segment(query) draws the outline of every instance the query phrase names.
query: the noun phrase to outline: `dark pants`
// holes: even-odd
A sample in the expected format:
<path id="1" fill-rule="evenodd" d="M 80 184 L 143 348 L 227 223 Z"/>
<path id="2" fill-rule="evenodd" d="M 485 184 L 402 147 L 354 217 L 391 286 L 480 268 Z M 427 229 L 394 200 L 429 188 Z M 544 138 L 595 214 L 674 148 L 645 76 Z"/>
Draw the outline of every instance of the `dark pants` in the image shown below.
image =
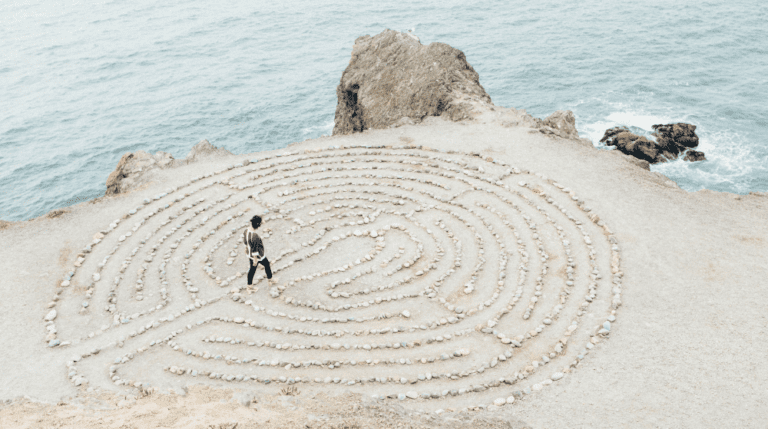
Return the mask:
<path id="1" fill-rule="evenodd" d="M 265 269 L 268 279 L 272 279 L 272 274 L 269 261 L 266 257 L 260 261 L 258 261 L 254 265 L 254 261 L 249 258 L 249 262 L 250 268 L 248 274 L 248 285 L 252 285 L 253 278 L 259 264 L 263 265 Z"/>

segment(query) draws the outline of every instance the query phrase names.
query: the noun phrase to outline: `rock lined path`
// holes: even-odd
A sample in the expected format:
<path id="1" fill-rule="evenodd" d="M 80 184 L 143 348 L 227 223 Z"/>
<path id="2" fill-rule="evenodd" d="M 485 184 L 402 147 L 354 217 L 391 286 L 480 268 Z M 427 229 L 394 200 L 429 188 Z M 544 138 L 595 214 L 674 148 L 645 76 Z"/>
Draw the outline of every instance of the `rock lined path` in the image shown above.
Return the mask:
<path id="1" fill-rule="evenodd" d="M 135 390 L 197 382 L 277 393 L 287 385 L 300 384 L 303 391 L 345 389 L 393 400 L 429 400 L 429 407 L 465 408 L 507 405 L 566 377 L 609 334 L 621 301 L 622 278 L 619 243 L 612 232 L 574 191 L 541 175 L 480 155 L 407 146 L 403 148 L 334 146 L 323 149 L 287 151 L 203 174 L 151 198 L 136 202 L 136 207 L 97 231 L 61 283 L 46 320 L 50 347 L 92 343 L 93 348 L 67 362 L 66 372 L 72 384 Z M 248 220 L 255 212 L 264 217 L 263 238 L 276 275 L 272 285 L 259 272 L 252 288 L 246 288 L 243 267 L 248 266 L 241 239 Z M 118 341 L 102 340 L 114 331 Z"/>

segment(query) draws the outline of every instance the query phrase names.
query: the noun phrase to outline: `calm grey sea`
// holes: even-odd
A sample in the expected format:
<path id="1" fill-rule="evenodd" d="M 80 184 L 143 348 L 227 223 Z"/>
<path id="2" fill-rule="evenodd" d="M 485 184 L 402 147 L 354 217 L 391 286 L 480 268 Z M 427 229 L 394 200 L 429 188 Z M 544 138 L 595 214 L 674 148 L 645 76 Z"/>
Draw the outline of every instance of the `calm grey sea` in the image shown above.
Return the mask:
<path id="1" fill-rule="evenodd" d="M 447 0 L 414 2 L 260 1 L 203 2 L 199 1 L 40 1 L 0 1 L 0 220 L 22 220 L 104 194 L 106 179 L 123 153 L 136 150 L 165 151 L 182 158 L 195 143 L 204 138 L 237 154 L 279 148 L 290 143 L 331 133 L 336 102 L 335 90 L 357 37 L 386 29 L 413 30 L 423 43 L 444 42 L 464 51 L 496 105 L 526 109 L 541 118 L 559 109 L 573 109 L 581 134 L 597 142 L 606 128 L 622 124 L 647 133 L 653 124 L 680 121 L 696 124 L 708 161 L 697 163 L 675 162 L 653 167 L 690 191 L 703 188 L 740 193 L 768 190 L 768 3 L 759 1 L 520 1 L 472 2 Z"/>

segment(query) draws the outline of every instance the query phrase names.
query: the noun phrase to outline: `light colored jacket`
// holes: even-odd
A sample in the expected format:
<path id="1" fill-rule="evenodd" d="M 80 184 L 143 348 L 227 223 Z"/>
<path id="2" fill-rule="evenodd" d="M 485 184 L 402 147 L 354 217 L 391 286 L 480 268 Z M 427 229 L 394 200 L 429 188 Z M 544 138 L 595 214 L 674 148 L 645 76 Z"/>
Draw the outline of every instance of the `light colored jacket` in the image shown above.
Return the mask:
<path id="1" fill-rule="evenodd" d="M 250 227 L 244 231 L 243 237 L 244 243 L 246 247 L 246 252 L 249 258 L 255 262 L 261 261 L 266 257 L 264 248 L 263 243 L 257 232 Z"/>

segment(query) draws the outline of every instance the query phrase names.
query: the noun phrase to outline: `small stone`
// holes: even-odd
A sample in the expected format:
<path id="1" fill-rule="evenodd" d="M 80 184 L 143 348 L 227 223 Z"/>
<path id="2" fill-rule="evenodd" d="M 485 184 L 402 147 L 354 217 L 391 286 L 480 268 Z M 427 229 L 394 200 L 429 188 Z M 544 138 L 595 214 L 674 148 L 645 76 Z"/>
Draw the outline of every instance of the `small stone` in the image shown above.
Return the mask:
<path id="1" fill-rule="evenodd" d="M 408 318 L 410 318 L 411 314 L 408 310 L 403 310 L 402 313 L 403 317 Z"/>
<path id="2" fill-rule="evenodd" d="M 417 399 L 418 397 L 418 393 L 414 391 L 410 391 L 406 393 L 406 397 L 407 397 L 411 399 Z"/>
<path id="3" fill-rule="evenodd" d="M 54 320 L 57 316 L 57 311 L 54 309 L 52 309 L 45 317 L 44 321 L 50 321 Z"/>
<path id="4" fill-rule="evenodd" d="M 508 401 L 504 398 L 498 398 L 494 400 L 494 405 L 499 406 L 505 405 L 507 402 Z"/>
<path id="5" fill-rule="evenodd" d="M 551 375 L 551 379 L 554 381 L 556 381 L 562 379 L 564 376 L 565 375 L 561 372 L 556 372 Z"/>
<path id="6" fill-rule="evenodd" d="M 506 398 L 506 404 L 513 404 L 515 400 L 515 396 L 508 396 L 510 397 Z"/>

